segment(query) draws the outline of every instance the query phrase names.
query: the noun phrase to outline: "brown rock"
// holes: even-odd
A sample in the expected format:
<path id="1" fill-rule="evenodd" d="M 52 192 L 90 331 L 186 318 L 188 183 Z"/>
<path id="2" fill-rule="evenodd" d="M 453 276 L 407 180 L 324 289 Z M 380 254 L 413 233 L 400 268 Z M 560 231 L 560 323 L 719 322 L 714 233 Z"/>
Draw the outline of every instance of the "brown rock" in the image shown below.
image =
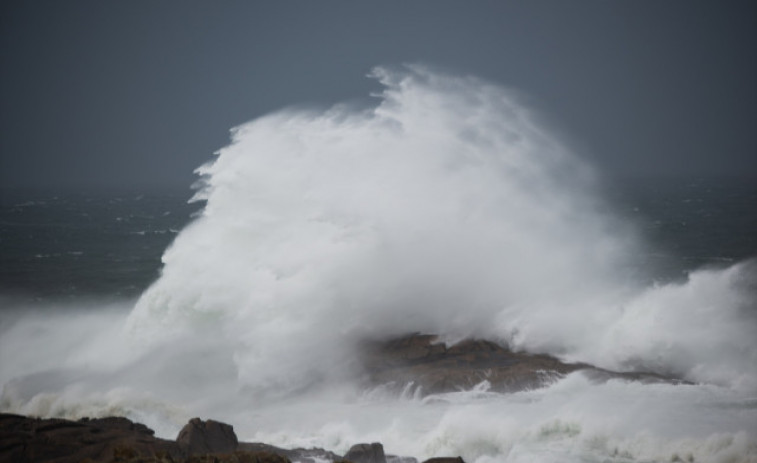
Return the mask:
<path id="1" fill-rule="evenodd" d="M 345 460 L 355 463 L 386 463 L 386 458 L 384 452 L 383 445 L 379 443 L 363 443 L 359 444 L 353 445 L 344 456 L 344 460 Z"/>
<path id="2" fill-rule="evenodd" d="M 462 457 L 457 456 L 459 457 L 441 457 L 431 458 L 427 460 L 426 460 L 422 463 L 465 463 Z"/>
<path id="3" fill-rule="evenodd" d="M 238 440 L 232 426 L 227 424 L 211 420 L 204 421 L 199 418 L 192 418 L 181 430 L 178 435 L 176 441 L 183 451 L 190 455 L 196 454 L 219 453 L 227 453 L 234 452 L 237 448 L 238 444 Z"/>
<path id="4" fill-rule="evenodd" d="M 239 451 L 258 454 L 263 453 L 273 454 L 282 457 L 288 461 L 295 461 L 301 463 L 316 463 L 326 461 L 336 462 L 343 458 L 332 452 L 318 448 L 311 448 L 307 449 L 303 448 L 285 449 L 262 443 L 252 443 L 240 442 L 237 448 L 239 454 Z"/>
<path id="5" fill-rule="evenodd" d="M 180 449 L 174 442 L 155 438 L 152 430 L 143 425 L 132 422 L 124 418 L 107 418 L 92 420 L 71 421 L 62 419 L 38 419 L 9 414 L 0 414 L 0 461 L 27 463 L 35 462 L 72 463 L 87 460 L 94 462 L 107 462 L 130 454 L 132 458 L 146 458 L 153 457 L 158 453 L 163 454 L 180 455 Z"/>
<path id="6" fill-rule="evenodd" d="M 437 336 L 414 334 L 398 339 L 365 345 L 363 355 L 366 379 L 372 384 L 394 385 L 398 390 L 403 390 L 410 383 L 422 395 L 472 388 L 483 381 L 488 381 L 492 390 L 502 392 L 542 386 L 568 373 L 584 367 L 583 365 L 567 364 L 548 356 L 512 352 L 507 348 L 486 340 L 465 340 L 449 347 L 437 342 Z"/>
<path id="7" fill-rule="evenodd" d="M 436 336 L 416 333 L 393 340 L 369 343 L 363 346 L 362 356 L 364 378 L 369 385 L 385 385 L 398 391 L 405 391 L 407 385 L 412 385 L 411 392 L 424 395 L 470 389 L 486 380 L 493 392 L 509 392 L 545 386 L 573 371 L 584 370 L 598 381 L 614 378 L 621 378 L 630 380 L 680 383 L 676 379 L 648 373 L 623 373 L 607 371 L 585 364 L 563 362 L 549 355 L 514 352 L 504 346 L 485 340 L 468 339 L 448 347 L 438 342 Z"/>

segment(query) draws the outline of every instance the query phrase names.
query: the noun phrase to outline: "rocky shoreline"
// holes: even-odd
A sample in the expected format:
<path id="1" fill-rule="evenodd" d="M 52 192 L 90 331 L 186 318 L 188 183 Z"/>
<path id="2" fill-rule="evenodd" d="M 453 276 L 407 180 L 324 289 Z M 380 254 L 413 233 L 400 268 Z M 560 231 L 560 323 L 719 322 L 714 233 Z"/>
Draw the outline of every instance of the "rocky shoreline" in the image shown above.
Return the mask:
<path id="1" fill-rule="evenodd" d="M 363 344 L 361 362 L 364 369 L 363 381 L 367 387 L 381 385 L 393 388 L 396 392 L 411 389 L 414 395 L 425 396 L 431 394 L 468 390 L 486 381 L 490 391 L 504 393 L 543 387 L 575 371 L 582 371 L 597 382 L 615 379 L 634 381 L 679 384 L 687 382 L 677 378 L 649 372 L 619 372 L 607 370 L 583 363 L 567 363 L 548 355 L 513 351 L 501 345 L 487 340 L 467 339 L 450 346 L 440 342 L 437 336 L 415 333 L 393 340 Z"/>
<path id="2" fill-rule="evenodd" d="M 85 418 L 75 421 L 54 418 L 43 419 L 11 414 L 0 414 L 0 462 L 42 462 L 65 463 L 83 462 L 178 463 L 182 462 L 255 463 L 316 463 L 348 461 L 354 463 L 419 463 L 415 457 L 386 455 L 380 443 L 357 443 L 343 456 L 324 449 L 284 449 L 261 443 L 239 442 L 231 425 L 211 420 L 191 419 L 181 430 L 175 440 L 160 439 L 146 426 L 123 417 Z M 482 340 L 466 340 L 450 346 L 440 342 L 436 336 L 414 333 L 395 340 L 364 343 L 360 351 L 362 366 L 361 379 L 366 387 L 384 387 L 395 393 L 408 393 L 419 396 L 470 389 L 483 383 L 492 392 L 507 392 L 542 387 L 572 372 L 581 370 L 597 381 L 613 379 L 649 382 L 683 383 L 678 379 L 651 373 L 633 373 L 615 372 L 580 363 L 566 363 L 547 355 L 515 352 L 493 342 Z M 433 458 L 423 463 L 463 463 L 461 457 Z"/>
<path id="3" fill-rule="evenodd" d="M 60 419 L 43 419 L 11 414 L 0 414 L 0 461 L 22 463 L 184 463 L 315 463 L 327 461 L 361 463 L 418 463 L 415 458 L 385 455 L 382 443 L 360 443 L 352 446 L 346 454 L 341 455 L 322 449 L 284 449 L 266 444 L 239 442 L 231 425 L 211 420 L 192 419 L 181 429 L 175 441 L 154 437 L 154 431 L 143 424 L 133 422 L 124 417 L 110 417 L 94 419 L 85 418 L 75 421 Z M 433 458 L 423 463 L 464 463 L 461 458 Z"/>

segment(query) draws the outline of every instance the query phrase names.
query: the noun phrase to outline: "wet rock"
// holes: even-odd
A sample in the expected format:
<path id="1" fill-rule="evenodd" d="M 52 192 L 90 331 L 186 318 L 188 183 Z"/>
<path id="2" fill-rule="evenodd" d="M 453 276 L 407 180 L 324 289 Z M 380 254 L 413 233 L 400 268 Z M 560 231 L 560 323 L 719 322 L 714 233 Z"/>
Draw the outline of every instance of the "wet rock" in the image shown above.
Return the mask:
<path id="1" fill-rule="evenodd" d="M 217 454 L 213 455 L 212 458 L 206 458 L 203 460 L 197 461 L 197 463 L 292 463 L 289 459 L 283 456 L 270 452 L 251 452 L 237 451 L 232 454 L 219 455 Z M 195 463 L 191 457 L 186 463 Z"/>
<path id="2" fill-rule="evenodd" d="M 154 431 L 143 424 L 139 423 L 135 423 L 123 417 L 106 417 L 104 418 L 83 418 L 78 421 L 79 423 L 105 429 L 127 431 L 151 436 L 154 435 Z"/>
<path id="3" fill-rule="evenodd" d="M 178 442 L 154 437 L 154 431 L 145 426 L 121 417 L 113 417 L 93 419 L 86 418 L 76 421 L 61 419 L 41 419 L 9 414 L 0 414 L 0 462 L 29 463 L 43 462 L 56 463 L 112 463 L 292 463 L 289 457 L 270 450 L 282 450 L 263 444 L 247 444 L 250 448 L 243 451 L 228 450 L 236 446 L 236 437 L 231 426 L 211 420 L 191 420 L 185 427 L 181 446 Z M 322 461 L 335 460 L 337 455 L 318 449 L 312 449 L 307 455 L 314 457 L 300 461 Z"/>
<path id="4" fill-rule="evenodd" d="M 344 456 L 344 459 L 353 463 L 386 463 L 387 461 L 384 452 L 383 445 L 379 443 L 360 443 L 352 446 Z"/>
<path id="5" fill-rule="evenodd" d="M 9 414 L 0 414 L 0 461 L 24 463 L 39 462 L 72 463 L 87 460 L 94 462 L 105 462 L 114 460 L 116 456 L 128 454 L 132 458 L 149 458 L 159 454 L 180 456 L 180 449 L 175 442 L 154 438 L 153 431 L 145 426 L 123 418 L 84 419 L 79 421 L 72 421 L 61 419 L 39 419 Z"/>
<path id="6" fill-rule="evenodd" d="M 386 459 L 387 463 L 418 463 L 417 459 L 413 457 L 404 456 L 390 455 L 386 455 Z"/>
<path id="7" fill-rule="evenodd" d="M 465 463 L 462 457 L 457 456 L 459 457 L 443 457 L 431 458 L 427 460 L 426 460 L 422 463 Z"/>
<path id="8" fill-rule="evenodd" d="M 193 418 L 181 429 L 176 440 L 181 449 L 188 454 L 227 453 L 234 452 L 237 448 L 238 444 L 238 440 L 232 426 L 227 424 L 211 420 L 204 421 L 199 418 Z"/>
<path id="9" fill-rule="evenodd" d="M 253 453 L 262 453 L 262 452 L 274 454 L 287 459 L 289 461 L 301 463 L 321 463 L 325 461 L 330 461 L 334 462 L 343 459 L 334 453 L 323 449 L 317 448 L 303 449 L 305 448 L 285 449 L 262 443 L 250 443 L 240 442 L 238 446 L 238 450 Z"/>
<path id="10" fill-rule="evenodd" d="M 409 383 L 415 392 L 424 395 L 470 389 L 480 384 L 487 384 L 492 391 L 506 392 L 543 386 L 568 373 L 586 367 L 580 364 L 568 364 L 549 356 L 514 352 L 503 346 L 484 340 L 465 340 L 449 347 L 439 343 L 436 336 L 413 334 L 399 339 L 365 345 L 362 358 L 367 382 L 373 385 L 386 385 L 403 391 Z"/>
<path id="11" fill-rule="evenodd" d="M 613 378 L 647 382 L 664 382 L 676 384 L 681 380 L 651 373 L 626 373 L 603 370 L 583 363 L 567 363 L 549 355 L 515 352 L 502 345 L 486 340 L 467 339 L 450 346 L 441 345 L 436 336 L 415 333 L 398 339 L 363 344 L 362 352 L 363 376 L 368 386 L 381 385 L 395 391 L 424 396 L 432 394 L 474 389 L 477 385 L 494 392 L 510 392 L 543 387 L 574 371 L 581 370 L 597 381 L 605 381 Z"/>

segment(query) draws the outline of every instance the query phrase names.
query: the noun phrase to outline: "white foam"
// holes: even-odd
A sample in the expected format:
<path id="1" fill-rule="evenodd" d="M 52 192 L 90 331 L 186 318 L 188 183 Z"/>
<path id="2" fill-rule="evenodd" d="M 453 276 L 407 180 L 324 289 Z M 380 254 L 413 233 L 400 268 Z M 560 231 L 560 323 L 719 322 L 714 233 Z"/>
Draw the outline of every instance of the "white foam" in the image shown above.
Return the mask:
<path id="1" fill-rule="evenodd" d="M 348 364 L 353 341 L 368 336 L 388 336 L 418 331 L 453 337 L 476 335 L 509 342 L 513 346 L 596 363 L 607 368 L 635 368 L 682 375 L 688 379 L 757 389 L 757 356 L 754 265 L 742 264 L 723 271 L 695 271 L 688 282 L 647 288 L 633 227 L 614 216 L 599 198 L 592 171 L 541 125 L 512 93 L 474 78 L 440 75 L 420 66 L 400 72 L 380 68 L 373 73 L 386 87 L 376 108 L 361 111 L 339 106 L 321 112 L 284 110 L 235 128 L 231 145 L 219 151 L 216 159 L 198 170 L 205 185 L 197 194 L 208 202 L 201 216 L 181 233 L 165 255 L 162 277 L 142 296 L 129 320 L 130 330 L 146 342 L 164 337 L 168 331 L 193 332 L 215 326 L 238 343 L 235 354 L 241 380 L 250 387 L 285 389 L 338 373 L 332 364 Z"/>
<path id="2" fill-rule="evenodd" d="M 373 109 L 284 110 L 236 128 L 231 145 L 220 150 L 216 159 L 198 170 L 205 185 L 197 193 L 208 205 L 165 252 L 162 276 L 139 300 L 130 315 L 121 310 L 27 313 L 3 321 L 0 342 L 0 409 L 17 413 L 72 417 L 122 414 L 147 424 L 170 438 L 190 416 L 231 422 L 241 438 L 286 446 L 319 446 L 342 453 L 356 442 L 382 441 L 388 453 L 419 457 L 461 454 L 468 462 L 531 461 L 755 461 L 757 368 L 755 263 L 692 272 L 687 281 L 650 285 L 636 257 L 643 255 L 632 225 L 610 213 L 596 187 L 593 171 L 569 151 L 511 92 L 474 78 L 442 75 L 419 66 L 400 71 L 377 69 L 373 75 L 387 87 Z M 578 372 L 544 389 L 505 395 L 491 393 L 483 383 L 476 390 L 423 397 L 410 387 L 400 398 L 379 389 L 364 391 L 352 383 L 354 345 L 361 339 L 405 334 L 414 331 L 440 334 L 444 341 L 479 336 L 606 367 L 672 373 L 707 384 L 671 386 L 613 381 L 596 385 Z"/>

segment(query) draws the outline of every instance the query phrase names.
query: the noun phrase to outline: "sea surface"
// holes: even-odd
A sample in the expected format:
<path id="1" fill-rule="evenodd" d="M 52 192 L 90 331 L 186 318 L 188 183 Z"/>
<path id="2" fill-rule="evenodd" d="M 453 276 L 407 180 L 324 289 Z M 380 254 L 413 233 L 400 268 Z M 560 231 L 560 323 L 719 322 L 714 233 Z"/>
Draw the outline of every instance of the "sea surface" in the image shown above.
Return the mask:
<path id="1" fill-rule="evenodd" d="M 0 411 L 47 417 L 122 416 L 147 424 L 160 436 L 172 438 L 192 416 L 232 423 L 240 439 L 288 447 L 321 447 L 341 454 L 359 442 L 382 442 L 387 453 L 418 458 L 461 455 L 468 463 L 513 462 L 757 462 L 757 185 L 750 180 L 712 178 L 653 178 L 612 180 L 590 166 L 539 123 L 539 119 L 506 89 L 471 77 L 459 78 L 412 66 L 404 71 L 377 69 L 373 76 L 386 87 L 375 108 L 287 109 L 245 124 L 233 130 L 231 143 L 200 169 L 197 190 L 67 190 L 1 189 L 0 202 Z M 491 391 L 486 380 L 469 390 L 433 395 L 413 387 L 366 386 L 356 374 L 356 347 L 365 340 L 390 339 L 415 332 L 435 334 L 448 345 L 465 338 L 487 339 L 521 351 L 547 354 L 616 371 L 652 372 L 686 380 L 682 384 L 600 381 L 576 371 L 544 387 L 504 394 Z"/>
<path id="2" fill-rule="evenodd" d="M 128 299 L 138 296 L 159 274 L 162 254 L 178 232 L 186 225 L 199 206 L 188 204 L 191 193 L 188 188 L 169 191 L 162 189 L 132 190 L 19 188 L 3 189 L 0 195 L 0 291 L 6 296 L 15 296 L 37 301 L 75 299 L 83 297 L 116 298 Z"/>
<path id="3" fill-rule="evenodd" d="M 158 277 L 162 267 L 161 256 L 179 232 L 203 209 L 203 201 L 189 202 L 195 193 L 188 187 L 127 189 L 77 188 L 0 188 L 0 294 L 5 298 L 10 297 L 39 302 L 75 301 L 80 298 L 129 299 L 139 296 Z M 608 186 L 606 194 L 618 212 L 634 222 L 652 246 L 645 256 L 661 281 L 685 277 L 688 271 L 707 266 L 722 266 L 757 256 L 757 182 L 740 178 L 636 178 L 619 180 Z"/>

